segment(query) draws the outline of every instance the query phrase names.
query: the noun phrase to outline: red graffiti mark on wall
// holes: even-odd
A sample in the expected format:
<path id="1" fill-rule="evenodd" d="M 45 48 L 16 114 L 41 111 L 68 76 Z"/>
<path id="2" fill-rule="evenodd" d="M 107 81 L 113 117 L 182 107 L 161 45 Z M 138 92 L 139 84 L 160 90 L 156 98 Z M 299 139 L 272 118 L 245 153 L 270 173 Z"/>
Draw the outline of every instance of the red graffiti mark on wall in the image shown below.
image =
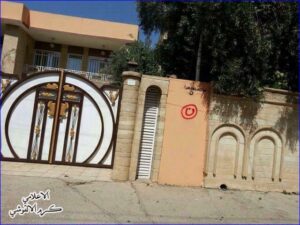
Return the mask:
<path id="1" fill-rule="evenodd" d="M 192 118 L 196 117 L 198 109 L 197 109 L 196 105 L 192 104 L 188 104 L 188 105 L 183 106 L 181 110 L 181 114 L 184 119 L 194 119 Z"/>

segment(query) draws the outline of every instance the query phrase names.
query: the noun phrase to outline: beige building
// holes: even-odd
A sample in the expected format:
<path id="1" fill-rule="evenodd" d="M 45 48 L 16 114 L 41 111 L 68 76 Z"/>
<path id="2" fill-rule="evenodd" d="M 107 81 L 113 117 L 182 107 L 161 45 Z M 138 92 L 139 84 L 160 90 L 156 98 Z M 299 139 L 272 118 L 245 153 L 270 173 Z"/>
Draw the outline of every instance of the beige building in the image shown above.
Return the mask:
<path id="1" fill-rule="evenodd" d="M 2 72 L 10 74 L 16 74 L 20 76 L 24 76 L 29 73 L 47 70 L 56 70 L 60 68 L 66 69 L 89 78 L 97 78 L 106 79 L 105 75 L 98 75 L 109 61 L 110 56 L 112 52 L 117 50 L 123 46 L 137 40 L 138 36 L 138 26 L 129 24 L 90 19 L 47 13 L 30 10 L 24 4 L 1 1 L 1 25 L 2 31 L 1 35 L 2 52 L 1 56 Z"/>

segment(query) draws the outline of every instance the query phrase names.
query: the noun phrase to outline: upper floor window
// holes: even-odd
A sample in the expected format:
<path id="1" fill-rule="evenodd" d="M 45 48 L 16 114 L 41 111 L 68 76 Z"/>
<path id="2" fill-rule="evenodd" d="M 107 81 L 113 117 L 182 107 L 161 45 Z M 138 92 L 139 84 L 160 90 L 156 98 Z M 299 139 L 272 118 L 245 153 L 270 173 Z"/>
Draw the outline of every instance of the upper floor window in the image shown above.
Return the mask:
<path id="1" fill-rule="evenodd" d="M 105 67 L 106 63 L 103 58 L 97 57 L 89 57 L 88 62 L 88 72 L 97 73 L 99 73 L 101 69 L 103 69 Z"/>
<path id="2" fill-rule="evenodd" d="M 50 51 L 44 50 L 37 50 L 39 49 L 35 50 L 34 61 L 34 65 L 37 66 L 54 67 L 58 67 L 59 65 L 60 54 L 57 52 Z"/>
<path id="3" fill-rule="evenodd" d="M 68 56 L 67 69 L 81 71 L 82 65 L 82 55 L 70 54 Z"/>

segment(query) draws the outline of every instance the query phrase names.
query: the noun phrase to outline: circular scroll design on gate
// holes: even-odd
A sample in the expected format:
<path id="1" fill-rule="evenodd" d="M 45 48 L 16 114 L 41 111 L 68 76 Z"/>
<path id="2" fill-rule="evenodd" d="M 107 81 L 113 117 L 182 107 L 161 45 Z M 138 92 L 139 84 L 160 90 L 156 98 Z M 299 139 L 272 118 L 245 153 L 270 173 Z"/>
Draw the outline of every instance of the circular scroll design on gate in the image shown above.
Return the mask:
<path id="1" fill-rule="evenodd" d="M 75 161 L 74 159 L 72 164 L 81 165 L 86 165 L 100 167 L 112 167 L 113 155 L 113 147 L 115 132 L 115 118 L 109 102 L 101 90 L 88 80 L 75 74 L 69 73 L 65 73 L 66 77 L 64 81 L 64 84 L 72 85 L 83 93 L 84 99 L 90 101 L 93 105 L 98 113 L 101 123 L 101 127 L 100 136 L 95 147 L 92 150 L 90 155 L 80 162 Z M 3 154 L 3 148 L 1 151 L 2 160 L 21 161 L 30 161 L 29 158 L 19 157 L 12 144 L 17 137 L 13 137 L 9 132 L 10 126 L 12 122 L 11 118 L 20 104 L 28 94 L 34 92 L 42 86 L 50 82 L 54 83 L 59 81 L 59 72 L 44 72 L 42 73 L 38 73 L 14 84 L 3 96 L 2 100 L 1 111 L 4 110 L 4 114 L 2 114 L 2 123 L 1 127 L 4 140 L 2 144 L 7 150 L 5 154 Z M 54 161 L 55 164 L 67 164 L 64 162 Z M 25 119 L 33 120 L 30 116 Z M 103 146 L 103 141 L 105 137 L 105 146 Z M 78 121 L 78 125 L 81 126 L 81 121 Z M 79 135 L 77 141 L 80 140 L 80 130 Z M 109 127 L 109 130 L 105 130 L 105 127 Z M 109 161 L 105 160 L 110 156 Z M 77 151 L 81 151 L 79 147 Z M 10 150 L 10 154 L 6 153 Z M 43 160 L 35 160 L 37 162 Z M 100 100 L 102 105 L 99 104 Z M 30 150 L 28 147 L 27 152 Z"/>

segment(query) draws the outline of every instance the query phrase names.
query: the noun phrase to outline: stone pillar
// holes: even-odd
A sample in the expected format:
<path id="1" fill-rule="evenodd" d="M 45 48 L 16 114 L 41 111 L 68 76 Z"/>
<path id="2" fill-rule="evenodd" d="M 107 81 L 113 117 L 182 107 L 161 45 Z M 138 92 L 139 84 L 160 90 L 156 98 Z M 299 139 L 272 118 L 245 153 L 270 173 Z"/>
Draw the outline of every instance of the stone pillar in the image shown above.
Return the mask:
<path id="1" fill-rule="evenodd" d="M 123 81 L 123 86 L 122 99 L 120 107 L 119 122 L 117 134 L 116 145 L 112 178 L 114 180 L 124 181 L 128 180 L 129 176 L 129 172 L 131 157 L 132 145 L 134 133 L 135 122 L 137 106 L 139 89 L 141 77 L 141 73 L 130 71 L 126 71 L 122 73 Z"/>

